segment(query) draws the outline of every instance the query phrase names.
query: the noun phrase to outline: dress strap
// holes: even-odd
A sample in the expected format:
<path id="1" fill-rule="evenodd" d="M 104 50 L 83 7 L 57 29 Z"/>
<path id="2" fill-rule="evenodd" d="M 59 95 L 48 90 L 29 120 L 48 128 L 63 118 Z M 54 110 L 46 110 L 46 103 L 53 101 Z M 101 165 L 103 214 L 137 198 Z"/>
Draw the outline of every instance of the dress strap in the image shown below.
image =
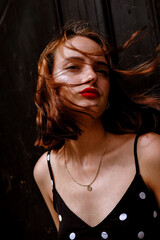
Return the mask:
<path id="1" fill-rule="evenodd" d="M 139 168 L 138 158 L 137 151 L 137 144 L 139 135 L 136 135 L 134 143 L 134 155 L 136 170 L 136 174 L 139 175 L 139 171 L 140 173 Z"/>
<path id="2" fill-rule="evenodd" d="M 51 150 L 49 151 L 48 151 L 47 155 L 47 159 L 48 167 L 50 175 L 52 187 L 54 188 L 55 184 L 54 185 L 54 180 L 53 173 L 50 161 L 50 154 Z"/>

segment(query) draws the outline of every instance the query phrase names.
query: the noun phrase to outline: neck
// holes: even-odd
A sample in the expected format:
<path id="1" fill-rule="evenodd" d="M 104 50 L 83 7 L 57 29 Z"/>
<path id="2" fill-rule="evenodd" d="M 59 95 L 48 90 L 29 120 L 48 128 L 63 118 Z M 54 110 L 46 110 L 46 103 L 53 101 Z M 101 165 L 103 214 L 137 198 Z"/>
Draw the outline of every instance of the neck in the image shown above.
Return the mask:
<path id="1" fill-rule="evenodd" d="M 84 128 L 83 129 L 83 134 L 79 137 L 77 141 L 71 140 L 67 141 L 65 145 L 65 150 L 67 154 L 68 158 L 67 156 L 68 159 L 72 159 L 72 161 L 77 162 L 82 165 L 90 164 L 90 161 L 92 161 L 92 156 L 95 155 L 99 155 L 103 152 L 104 146 L 105 148 L 107 138 L 106 137 L 106 133 L 103 126 L 101 122 L 101 120 L 94 120 L 94 121 Z"/>

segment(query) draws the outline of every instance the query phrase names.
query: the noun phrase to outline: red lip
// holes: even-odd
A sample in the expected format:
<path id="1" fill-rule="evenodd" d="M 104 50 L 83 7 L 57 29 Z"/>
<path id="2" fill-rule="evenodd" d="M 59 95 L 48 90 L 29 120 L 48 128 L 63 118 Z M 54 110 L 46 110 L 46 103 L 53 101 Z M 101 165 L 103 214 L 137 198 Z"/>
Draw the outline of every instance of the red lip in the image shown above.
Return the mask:
<path id="1" fill-rule="evenodd" d="M 80 93 L 83 97 L 91 98 L 95 98 L 99 97 L 100 94 L 99 93 L 95 88 L 87 88 L 83 89 Z"/>

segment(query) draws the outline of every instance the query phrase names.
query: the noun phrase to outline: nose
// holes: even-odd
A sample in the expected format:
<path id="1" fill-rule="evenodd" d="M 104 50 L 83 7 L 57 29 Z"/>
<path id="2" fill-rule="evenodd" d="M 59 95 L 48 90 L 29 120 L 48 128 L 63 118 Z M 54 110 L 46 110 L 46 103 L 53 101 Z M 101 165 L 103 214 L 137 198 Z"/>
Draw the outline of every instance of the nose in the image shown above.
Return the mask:
<path id="1" fill-rule="evenodd" d="M 97 82 L 97 75 L 92 66 L 91 65 L 87 65 L 85 70 L 83 78 L 85 83 L 90 82 L 92 82 L 92 84 Z"/>

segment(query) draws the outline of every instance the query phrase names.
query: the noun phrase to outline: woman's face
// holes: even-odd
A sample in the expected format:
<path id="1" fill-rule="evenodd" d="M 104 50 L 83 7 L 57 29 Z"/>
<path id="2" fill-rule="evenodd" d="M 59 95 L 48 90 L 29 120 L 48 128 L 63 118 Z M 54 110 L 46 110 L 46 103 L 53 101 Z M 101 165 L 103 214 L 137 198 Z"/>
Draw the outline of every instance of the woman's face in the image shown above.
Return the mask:
<path id="1" fill-rule="evenodd" d="M 92 40 L 85 37 L 79 36 L 75 36 L 65 42 L 65 45 L 60 45 L 57 49 L 55 55 L 53 71 L 53 78 L 56 83 L 66 83 L 69 85 L 62 87 L 62 95 L 69 99 L 72 103 L 77 105 L 81 107 L 85 107 L 92 110 L 95 114 L 95 117 L 101 116 L 107 106 L 110 86 L 108 72 L 107 62 L 104 56 L 101 47 L 97 43 Z M 99 53 L 96 55 L 94 54 Z"/>

